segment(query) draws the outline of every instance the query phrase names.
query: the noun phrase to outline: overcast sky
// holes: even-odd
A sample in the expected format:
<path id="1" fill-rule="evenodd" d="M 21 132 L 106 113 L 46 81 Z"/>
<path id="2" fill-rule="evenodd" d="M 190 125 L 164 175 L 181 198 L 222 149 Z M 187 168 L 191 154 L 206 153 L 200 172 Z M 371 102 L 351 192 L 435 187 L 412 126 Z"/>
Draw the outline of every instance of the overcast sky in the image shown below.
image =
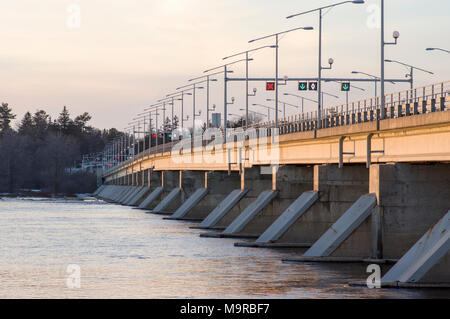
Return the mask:
<path id="1" fill-rule="evenodd" d="M 137 113 L 183 84 L 190 78 L 201 75 L 204 70 L 222 64 L 222 57 L 257 46 L 273 44 L 272 39 L 249 45 L 247 40 L 299 26 L 313 26 L 315 31 L 297 31 L 284 36 L 280 43 L 280 76 L 301 77 L 317 77 L 318 27 L 318 15 L 312 14 L 287 20 L 287 15 L 337 2 L 330 0 L 309 1 L 305 0 L 138 0 L 1 0 L 0 100 L 9 103 L 20 120 L 26 110 L 45 109 L 55 117 L 65 104 L 74 115 L 87 111 L 93 115 L 92 124 L 100 128 L 111 127 L 124 128 Z M 450 55 L 443 52 L 426 52 L 425 47 L 438 47 L 450 49 L 450 0 L 386 0 L 386 39 L 390 41 L 392 32 L 397 29 L 401 35 L 398 46 L 387 46 L 386 57 L 434 71 L 435 75 L 416 72 L 416 86 L 450 80 Z M 368 0 L 365 5 L 345 4 L 326 12 L 323 25 L 323 51 L 324 65 L 329 57 L 334 57 L 333 70 L 324 71 L 324 76 L 341 77 L 352 77 L 351 70 L 356 70 L 379 75 L 380 33 L 373 18 L 374 5 L 379 5 L 380 0 Z M 251 76 L 274 76 L 274 49 L 267 49 L 251 56 L 255 59 L 251 64 Z M 236 103 L 229 112 L 237 113 L 244 105 L 245 91 L 242 84 L 231 83 L 230 96 L 236 96 Z M 326 107 L 343 103 L 345 99 L 337 84 L 327 83 L 323 90 L 339 95 L 339 99 L 325 98 Z M 213 84 L 211 103 L 223 108 L 223 83 L 219 81 Z M 367 90 L 350 92 L 350 100 L 373 96 L 374 84 L 354 84 Z M 386 64 L 388 77 L 404 78 L 408 71 L 404 66 Z M 251 84 L 251 88 L 258 87 L 258 96 L 250 101 L 262 103 L 274 95 L 264 91 L 264 83 Z M 199 109 L 203 110 L 203 121 L 206 113 L 204 92 L 197 95 Z M 387 92 L 408 89 L 408 84 L 388 85 Z M 291 83 L 280 91 L 296 93 L 296 83 Z M 233 76 L 242 76 L 243 67 L 235 66 Z M 190 101 L 186 101 L 186 114 L 190 108 Z M 289 108 L 289 115 L 295 114 L 296 109 Z M 293 98 L 286 101 L 299 105 Z M 316 98 L 311 92 L 305 97 Z M 77 17 L 78 7 L 80 11 L 79 25 Z M 314 104 L 307 104 L 308 109 L 312 109 Z"/>

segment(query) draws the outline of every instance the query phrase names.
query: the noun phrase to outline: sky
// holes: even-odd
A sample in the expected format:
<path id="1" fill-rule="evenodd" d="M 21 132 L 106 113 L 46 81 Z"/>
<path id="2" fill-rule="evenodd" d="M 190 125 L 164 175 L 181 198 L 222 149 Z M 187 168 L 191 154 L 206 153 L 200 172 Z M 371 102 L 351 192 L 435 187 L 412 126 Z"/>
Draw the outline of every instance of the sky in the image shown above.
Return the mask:
<path id="1" fill-rule="evenodd" d="M 279 44 L 279 77 L 316 77 L 318 62 L 318 14 L 314 13 L 291 19 L 285 16 L 338 2 L 334 0 L 207 0 L 0 0 L 0 32 L 1 36 L 0 65 L 0 102 L 9 103 L 19 121 L 25 112 L 44 108 L 55 118 L 65 104 L 73 116 L 86 112 L 93 116 L 91 125 L 101 128 L 115 127 L 122 130 L 144 109 L 187 83 L 188 79 L 202 75 L 204 70 L 223 64 L 222 57 L 256 47 L 275 44 L 273 38 L 252 44 L 247 41 L 258 37 L 302 26 L 313 26 L 313 31 L 295 31 L 282 37 Z M 399 45 L 386 47 L 386 58 L 396 60 L 432 71 L 434 75 L 416 71 L 414 87 L 450 80 L 450 54 L 437 51 L 425 51 L 426 46 L 450 49 L 450 0 L 385 0 L 386 41 L 391 41 L 394 29 L 400 32 Z M 323 25 L 323 66 L 330 57 L 334 58 L 333 70 L 323 70 L 325 77 L 355 77 L 350 72 L 354 70 L 380 75 L 380 31 L 376 14 L 381 0 L 369 0 L 364 4 L 345 4 L 324 12 Z M 268 48 L 251 55 L 254 60 L 250 63 L 250 77 L 275 77 L 274 49 Z M 237 99 L 228 112 L 238 114 L 245 105 L 245 89 L 243 83 L 229 83 L 229 96 Z M 340 97 L 325 97 L 325 107 L 345 103 L 345 97 L 337 83 L 324 83 L 324 91 Z M 275 97 L 273 93 L 265 91 L 265 82 L 250 83 L 250 91 L 255 87 L 259 90 L 250 102 L 271 105 L 266 99 Z M 354 89 L 349 95 L 351 101 L 374 96 L 374 83 L 352 83 L 366 91 Z M 223 80 L 219 77 L 217 82 L 211 84 L 211 105 L 216 103 L 218 111 L 223 109 Z M 404 78 L 409 71 L 403 66 L 387 63 L 386 76 L 392 78 Z M 280 99 L 293 104 L 301 104 L 297 99 L 281 96 L 284 92 L 299 94 L 296 83 L 290 82 L 280 89 Z M 196 94 L 197 110 L 202 110 L 201 120 L 206 121 L 206 95 L 203 89 Z M 408 89 L 409 83 L 386 84 L 387 93 Z M 232 76 L 244 77 L 243 63 L 234 65 Z M 185 101 L 185 114 L 191 114 L 192 97 Z M 287 115 L 298 114 L 298 109 L 288 107 Z M 306 103 L 306 112 L 315 109 L 314 103 Z M 180 117 L 180 106 L 177 102 L 174 112 Z M 304 96 L 313 99 L 318 97 L 308 91 Z M 252 108 L 260 113 L 265 110 Z"/>

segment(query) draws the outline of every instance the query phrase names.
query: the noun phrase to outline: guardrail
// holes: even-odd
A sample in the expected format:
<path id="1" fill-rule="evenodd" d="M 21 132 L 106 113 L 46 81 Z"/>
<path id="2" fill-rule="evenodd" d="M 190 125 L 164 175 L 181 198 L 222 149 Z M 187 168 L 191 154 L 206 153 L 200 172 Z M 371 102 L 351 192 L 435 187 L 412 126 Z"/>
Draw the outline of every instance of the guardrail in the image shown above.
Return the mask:
<path id="1" fill-rule="evenodd" d="M 337 126 L 341 126 L 373 121 L 381 120 L 380 107 L 381 101 L 381 97 L 376 97 L 327 108 L 323 110 L 319 129 L 317 111 L 281 118 L 279 121 L 280 134 L 308 131 Z M 424 114 L 432 112 L 449 110 L 448 103 L 446 98 L 450 96 L 450 81 L 430 85 L 389 94 L 385 98 L 385 119 L 399 118 L 405 116 Z M 251 127 L 264 128 L 271 128 L 275 127 L 275 122 L 272 121 L 254 125 Z"/>
<path id="2" fill-rule="evenodd" d="M 283 118 L 279 119 L 278 126 L 280 135 L 300 132 L 313 131 L 333 127 L 350 125 L 381 120 L 380 103 L 381 97 L 376 97 L 327 108 L 323 110 L 320 120 L 320 128 L 317 112 L 309 112 Z M 430 85 L 389 94 L 385 95 L 385 119 L 391 119 L 442 111 L 446 111 L 450 110 L 450 81 L 446 81 Z M 179 143 L 179 141 L 174 141 L 169 143 L 159 145 L 146 150 L 119 164 L 105 171 L 105 174 L 119 168 L 144 159 L 154 155 L 172 151 L 173 146 Z M 248 126 L 253 129 L 267 129 L 264 133 L 269 137 L 273 128 L 275 128 L 275 121 L 269 121 Z M 204 141 L 202 135 L 194 137 L 194 145 L 206 145 L 211 141 Z"/>

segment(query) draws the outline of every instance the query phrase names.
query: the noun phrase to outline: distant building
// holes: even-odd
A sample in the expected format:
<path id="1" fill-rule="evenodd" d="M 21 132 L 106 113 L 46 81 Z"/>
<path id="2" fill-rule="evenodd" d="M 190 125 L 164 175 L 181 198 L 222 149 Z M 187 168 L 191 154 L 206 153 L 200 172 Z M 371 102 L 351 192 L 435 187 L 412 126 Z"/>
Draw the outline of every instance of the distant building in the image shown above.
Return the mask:
<path id="1" fill-rule="evenodd" d="M 221 113 L 213 113 L 212 116 L 212 121 L 211 126 L 214 127 L 219 128 L 221 125 Z"/>

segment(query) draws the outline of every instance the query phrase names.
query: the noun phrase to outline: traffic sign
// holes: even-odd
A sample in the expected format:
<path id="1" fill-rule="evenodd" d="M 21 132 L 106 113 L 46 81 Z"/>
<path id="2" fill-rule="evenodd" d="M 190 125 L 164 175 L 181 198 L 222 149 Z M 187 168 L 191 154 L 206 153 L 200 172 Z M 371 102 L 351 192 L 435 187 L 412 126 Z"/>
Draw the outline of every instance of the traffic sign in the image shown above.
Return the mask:
<path id="1" fill-rule="evenodd" d="M 342 83 L 341 86 L 341 91 L 345 92 L 349 92 L 350 90 L 350 83 Z"/>
<path id="2" fill-rule="evenodd" d="M 274 91 L 275 89 L 275 82 L 266 82 L 266 91 Z"/>
<path id="3" fill-rule="evenodd" d="M 298 85 L 298 90 L 301 91 L 307 91 L 308 89 L 308 83 L 306 82 L 299 82 Z"/>
<path id="4" fill-rule="evenodd" d="M 308 89 L 311 91 L 317 91 L 318 89 L 318 82 L 309 82 L 308 85 Z"/>

